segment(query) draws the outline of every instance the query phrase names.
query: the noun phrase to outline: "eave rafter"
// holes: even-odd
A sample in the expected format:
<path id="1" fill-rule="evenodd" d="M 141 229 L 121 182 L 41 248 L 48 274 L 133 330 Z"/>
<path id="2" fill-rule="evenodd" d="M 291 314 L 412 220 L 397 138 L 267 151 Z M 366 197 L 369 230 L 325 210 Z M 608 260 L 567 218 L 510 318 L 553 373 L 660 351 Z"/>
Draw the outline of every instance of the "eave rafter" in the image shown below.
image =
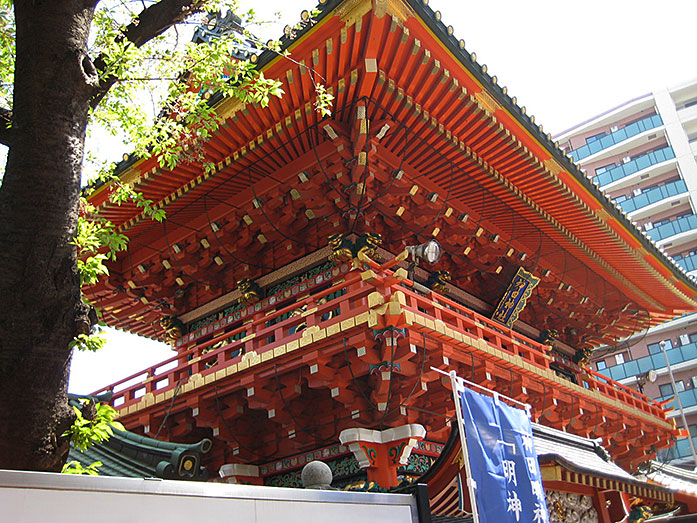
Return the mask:
<path id="1" fill-rule="evenodd" d="M 620 235 L 612 227 L 618 225 L 611 220 L 609 225 L 598 218 L 583 200 L 570 190 L 567 184 L 563 179 L 556 177 L 553 170 L 560 165 L 551 159 L 549 154 L 535 142 L 534 153 L 524 146 L 520 140 L 530 143 L 531 138 L 495 100 L 479 85 L 470 88 L 470 97 L 472 92 L 477 104 L 489 118 L 489 127 L 501 124 L 496 117 L 503 115 L 510 131 L 515 128 L 518 136 L 515 140 L 538 171 L 544 172 L 546 179 L 543 187 L 556 186 L 565 197 L 557 200 L 557 208 L 571 204 L 588 219 L 594 222 L 590 227 L 568 225 L 567 230 L 577 229 L 580 233 L 587 228 L 593 230 L 599 226 L 604 229 L 607 235 L 594 243 L 603 248 L 609 236 L 613 242 L 622 248 L 624 254 L 634 259 L 642 270 L 650 272 L 651 276 L 645 279 L 644 290 L 637 293 L 637 297 L 651 307 L 650 301 L 646 301 L 647 289 L 654 289 L 657 278 L 668 292 L 663 294 L 672 295 L 678 294 L 685 302 L 695 305 L 694 299 L 684 292 L 687 288 L 673 277 L 661 273 L 644 259 L 648 253 L 644 250 L 637 255 L 635 241 L 627 243 L 626 235 Z M 412 47 L 413 54 L 424 53 L 420 63 L 424 70 L 430 70 L 433 75 L 442 74 L 442 78 L 455 80 L 455 75 L 436 59 L 429 61 L 430 54 L 423 43 L 419 40 L 417 48 Z M 399 89 L 400 78 L 411 78 L 415 75 L 413 71 L 406 75 L 401 75 L 405 69 L 402 64 L 391 61 L 388 72 L 380 72 L 381 83 L 389 85 L 390 90 Z M 486 147 L 476 143 L 478 135 L 476 129 L 463 139 L 473 151 L 487 162 L 495 166 L 495 157 Z M 454 107 L 452 98 L 435 95 L 423 101 L 424 107 L 431 105 L 431 119 L 438 109 L 432 106 Z M 407 28 L 403 26 L 401 43 L 408 46 L 411 40 L 407 37 Z M 405 86 L 404 91 L 409 101 L 409 88 L 413 88 L 414 82 L 402 82 Z M 477 82 L 471 78 L 462 79 L 463 84 L 467 82 Z M 526 169 L 528 176 L 532 169 L 528 164 Z M 589 243 L 585 246 L 593 251 L 593 244 Z M 442 47 L 442 43 L 435 41 L 433 45 Z M 457 72 L 461 72 L 464 67 L 460 66 Z M 393 24 L 392 30 L 399 31 Z M 390 78 L 391 73 L 395 75 L 395 79 Z M 564 216 L 560 215 L 558 220 L 563 220 Z M 576 237 L 582 242 L 581 236 Z"/>
<path id="2" fill-rule="evenodd" d="M 534 265 L 545 262 L 555 278 L 574 288 L 568 297 L 553 296 L 554 285 L 540 288 L 539 307 L 553 298 L 561 310 L 574 311 L 574 303 L 585 300 L 587 310 L 578 321 L 579 328 L 592 328 L 591 311 L 621 310 L 633 301 L 652 311 L 652 324 L 695 303 L 690 289 L 606 212 L 601 201 L 581 186 L 541 143 L 472 73 L 462 60 L 432 34 L 406 3 L 356 1 L 352 9 L 326 17 L 309 31 L 315 39 L 300 39 L 291 46 L 297 63 L 276 58 L 262 67 L 266 75 L 282 78 L 286 95 L 266 108 L 224 101 L 218 107 L 226 123 L 206 147 L 206 159 L 216 166 L 205 174 L 201 164 L 182 164 L 173 173 L 157 168 L 153 159 L 139 162 L 130 177 L 135 186 L 171 215 L 166 238 L 132 206 L 110 207 L 103 203 L 107 215 L 140 246 L 121 267 L 125 275 L 141 265 L 171 263 L 178 274 L 167 276 L 166 283 L 152 292 L 154 298 L 195 281 L 194 269 L 177 271 L 178 258 L 171 245 L 183 242 L 190 257 L 203 239 L 215 247 L 202 252 L 201 265 L 214 268 L 224 257 L 227 239 L 209 238 L 213 222 L 226 225 L 220 236 L 235 228 L 256 248 L 249 252 L 256 257 L 271 244 L 257 245 L 259 233 L 272 243 L 285 241 L 273 228 L 252 234 L 255 209 L 251 201 L 298 175 L 297 160 L 304 157 L 307 169 L 316 168 L 332 193 L 322 218 L 350 225 L 356 218 L 341 216 L 352 204 L 336 187 L 359 183 L 362 164 L 357 162 L 347 173 L 339 164 L 333 173 L 324 172 L 324 163 L 341 162 L 348 165 L 362 148 L 349 131 L 357 98 L 379 103 L 379 115 L 370 114 L 368 134 L 374 137 L 385 124 L 389 127 L 382 140 L 365 141 L 377 150 L 374 173 L 364 183 L 381 180 L 382 189 L 368 197 L 376 199 L 386 190 L 404 195 L 413 189 L 389 178 L 401 163 L 380 158 L 383 152 L 397 157 L 406 144 L 397 131 L 403 127 L 422 140 L 410 149 L 410 180 L 452 203 L 449 216 L 438 216 L 448 209 L 423 205 L 423 216 L 412 221 L 421 224 L 414 237 L 453 227 L 458 215 L 470 215 L 466 238 L 459 248 L 484 255 L 495 267 L 508 259 L 509 250 L 537 257 Z M 323 75 L 336 98 L 334 119 L 322 124 L 312 105 L 314 75 Z M 589 272 L 603 274 L 611 288 L 588 298 Z M 571 256 L 585 261 L 561 270 L 558 265 Z M 291 198 L 294 219 L 307 210 Z M 453 162 L 465 175 L 451 183 Z M 555 253 L 545 246 L 548 240 L 565 246 Z M 278 216 L 275 195 L 265 211 Z M 484 239 L 498 235 L 500 244 L 486 247 Z M 400 206 L 380 210 L 391 220 Z M 620 320 L 614 333 L 625 332 L 628 320 Z M 664 291 L 656 300 L 652 296 L 657 283 Z M 383 60 L 381 50 L 390 50 L 391 61 Z M 347 176 L 339 182 L 334 177 L 341 171 Z M 480 228 L 487 232 L 485 238 L 476 235 Z M 279 218 L 284 227 L 290 222 Z"/>

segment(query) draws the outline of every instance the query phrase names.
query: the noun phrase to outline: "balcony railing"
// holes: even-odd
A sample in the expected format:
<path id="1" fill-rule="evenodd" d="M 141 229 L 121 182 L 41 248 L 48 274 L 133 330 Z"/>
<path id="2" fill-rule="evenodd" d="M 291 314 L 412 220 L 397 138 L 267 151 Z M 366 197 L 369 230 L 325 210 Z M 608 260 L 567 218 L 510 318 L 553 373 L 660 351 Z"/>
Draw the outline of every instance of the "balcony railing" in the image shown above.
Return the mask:
<path id="1" fill-rule="evenodd" d="M 692 271 L 697 270 L 697 254 L 694 254 L 685 256 L 679 259 L 675 258 L 675 261 L 684 269 L 689 272 Z"/>
<path id="2" fill-rule="evenodd" d="M 599 371 L 599 373 L 612 379 L 617 381 L 648 372 L 649 370 L 665 368 L 665 358 L 662 352 L 650 355 L 607 368 Z M 697 343 L 693 342 L 692 343 L 666 350 L 671 365 L 674 365 L 695 359 L 697 361 Z"/>
<path id="3" fill-rule="evenodd" d="M 687 192 L 687 187 L 684 180 L 680 179 L 663 185 L 651 188 L 636 196 L 623 201 L 619 204 L 624 212 L 629 213 L 670 197 Z"/>
<path id="4" fill-rule="evenodd" d="M 375 289 L 366 285 L 360 285 L 360 273 L 354 272 L 346 276 L 345 281 L 339 277 L 332 279 L 341 283 L 271 312 L 256 314 L 233 323 L 224 330 L 199 338 L 193 347 L 183 350 L 171 358 L 115 383 L 104 389 L 114 391 L 112 403 L 117 409 L 137 402 L 147 394 L 159 394 L 173 388 L 195 374 L 204 376 L 239 363 L 245 353 L 255 352 L 261 355 L 268 352 L 272 355 L 275 348 L 285 343 L 298 342 L 306 328 L 315 325 L 320 326 L 340 322 L 343 318 L 357 315 L 368 310 L 367 295 Z"/>
<path id="5" fill-rule="evenodd" d="M 692 230 L 697 228 L 697 215 L 691 214 L 658 226 L 646 231 L 648 236 L 653 240 L 657 242 L 675 235 Z"/>
<path id="6" fill-rule="evenodd" d="M 628 162 L 608 170 L 597 175 L 594 179 L 599 188 L 632 175 L 651 166 L 676 158 L 672 147 L 668 146 L 654 151 L 636 158 Z"/>
<path id="7" fill-rule="evenodd" d="M 561 386 L 550 377 L 544 378 L 546 370 L 552 372 L 548 347 L 471 310 L 459 303 L 434 292 L 424 295 L 412 289 L 413 282 L 397 278 L 386 267 L 375 264 L 373 276 L 369 277 L 356 270 L 326 280 L 327 288 L 275 310 L 260 310 L 243 319 L 227 324 L 224 331 L 213 331 L 193 341 L 193 346 L 181 349 L 176 356 L 102 389 L 114 391 L 112 404 L 121 410 L 148 398 L 148 404 L 162 401 L 182 384 L 184 392 L 190 390 L 185 383 L 194 375 L 205 384 L 237 372 L 243 372 L 250 364 L 243 357 L 253 352 L 260 362 L 265 362 L 293 350 L 312 350 L 312 344 L 329 337 L 329 332 L 346 332 L 353 329 L 368 329 L 358 320 L 360 316 L 369 316 L 382 302 L 376 295 L 387 297 L 403 295 L 402 313 L 415 332 L 422 331 L 430 337 L 447 340 L 453 351 L 452 357 L 463 358 L 463 362 L 486 359 L 529 375 L 531 366 L 540 370 L 539 375 L 555 387 Z M 591 370 L 569 367 L 567 376 L 580 387 L 595 391 L 622 404 L 629 410 L 637 409 L 659 419 L 664 419 L 663 410 L 658 404 L 633 390 Z M 321 332 L 321 336 L 303 336 L 303 331 L 312 327 Z M 567 393 L 577 393 L 570 383 Z"/>
<path id="8" fill-rule="evenodd" d="M 655 128 L 663 124 L 659 115 L 653 115 L 628 125 L 621 129 L 569 152 L 569 155 L 577 162 L 582 159 L 648 130 Z"/>

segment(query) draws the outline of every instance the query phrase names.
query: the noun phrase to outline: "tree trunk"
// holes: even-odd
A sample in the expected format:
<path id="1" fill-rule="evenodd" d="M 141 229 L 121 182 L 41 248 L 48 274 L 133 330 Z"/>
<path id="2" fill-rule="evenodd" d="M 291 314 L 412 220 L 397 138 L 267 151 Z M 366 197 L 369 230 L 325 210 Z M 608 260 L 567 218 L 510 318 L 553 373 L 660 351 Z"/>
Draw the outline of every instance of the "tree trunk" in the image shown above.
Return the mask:
<path id="1" fill-rule="evenodd" d="M 96 82 L 86 58 L 86 47 L 94 9 L 87 0 L 15 0 L 16 34 L 16 63 L 12 139 L 0 195 L 0 380 L 0 468 L 59 471 L 65 459 L 69 442 L 62 435 L 75 418 L 67 403 L 67 385 L 71 353 L 70 340 L 88 324 L 85 307 L 81 303 L 75 249 L 71 244 L 76 228 L 81 168 L 91 86 Z"/>

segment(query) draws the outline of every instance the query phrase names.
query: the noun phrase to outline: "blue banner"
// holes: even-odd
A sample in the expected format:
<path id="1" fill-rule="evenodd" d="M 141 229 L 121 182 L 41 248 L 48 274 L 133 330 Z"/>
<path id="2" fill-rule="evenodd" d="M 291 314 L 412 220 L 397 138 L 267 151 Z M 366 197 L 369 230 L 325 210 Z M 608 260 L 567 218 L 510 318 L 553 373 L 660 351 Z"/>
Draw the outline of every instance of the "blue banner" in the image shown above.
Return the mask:
<path id="1" fill-rule="evenodd" d="M 459 392 L 472 478 L 476 482 L 475 497 L 481 523 L 549 523 L 540 469 L 534 446 L 531 423 L 526 412 L 506 405 L 497 398 L 482 395 L 464 387 Z"/>

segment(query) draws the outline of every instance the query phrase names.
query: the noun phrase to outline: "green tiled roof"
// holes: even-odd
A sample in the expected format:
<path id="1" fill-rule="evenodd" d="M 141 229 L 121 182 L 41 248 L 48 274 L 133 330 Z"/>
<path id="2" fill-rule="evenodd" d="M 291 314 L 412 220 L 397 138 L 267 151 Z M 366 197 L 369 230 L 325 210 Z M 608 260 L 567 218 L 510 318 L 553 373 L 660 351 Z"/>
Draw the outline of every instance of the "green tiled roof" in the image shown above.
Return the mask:
<path id="1" fill-rule="evenodd" d="M 192 444 L 167 442 L 143 436 L 127 431 L 114 430 L 114 434 L 105 442 L 91 447 L 83 452 L 71 447 L 67 461 L 75 460 L 87 467 L 96 461 L 103 462 L 98 470 L 100 475 L 141 478 L 146 477 L 155 477 L 165 479 L 175 479 L 205 481 L 209 478 L 209 471 L 201 465 L 201 456 L 211 449 L 212 443 L 209 438 Z M 81 397 L 69 395 L 70 403 L 77 406 Z M 98 401 L 105 398 L 85 397 Z"/>

